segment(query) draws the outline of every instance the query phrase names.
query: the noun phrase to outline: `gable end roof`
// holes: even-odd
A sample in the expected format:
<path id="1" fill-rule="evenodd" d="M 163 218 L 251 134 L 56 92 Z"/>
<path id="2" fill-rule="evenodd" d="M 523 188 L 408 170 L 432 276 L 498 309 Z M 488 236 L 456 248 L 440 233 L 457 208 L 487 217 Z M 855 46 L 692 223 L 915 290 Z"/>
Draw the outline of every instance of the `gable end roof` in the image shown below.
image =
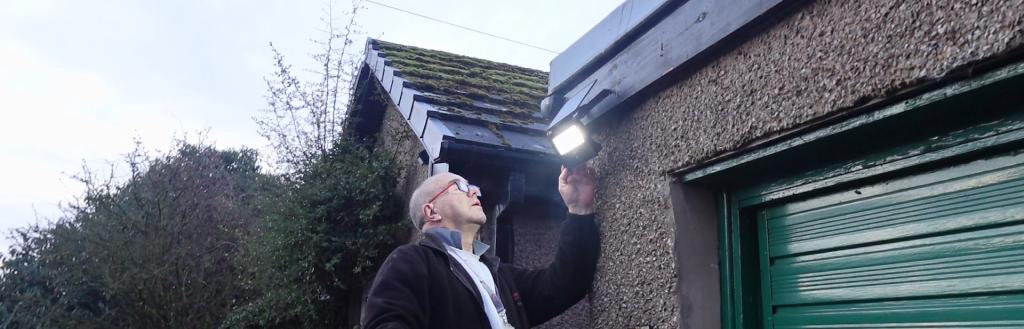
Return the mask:
<path id="1" fill-rule="evenodd" d="M 412 130 L 422 142 L 431 162 L 449 162 L 456 154 L 448 150 L 477 150 L 470 153 L 488 150 L 490 155 L 506 155 L 518 159 L 533 159 L 545 161 L 558 161 L 554 148 L 546 136 L 547 121 L 540 111 L 540 102 L 546 96 L 548 76 L 546 72 L 434 50 L 368 39 L 364 64 L 404 117 Z"/>

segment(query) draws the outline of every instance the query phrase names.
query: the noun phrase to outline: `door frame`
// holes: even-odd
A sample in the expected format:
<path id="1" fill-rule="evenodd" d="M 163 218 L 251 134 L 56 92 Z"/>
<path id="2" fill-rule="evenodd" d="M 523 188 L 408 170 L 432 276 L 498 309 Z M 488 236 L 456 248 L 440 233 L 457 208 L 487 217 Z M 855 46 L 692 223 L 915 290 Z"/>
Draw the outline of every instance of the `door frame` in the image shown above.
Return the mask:
<path id="1" fill-rule="evenodd" d="M 727 160 L 678 175 L 677 182 L 684 186 L 694 186 L 711 192 L 715 198 L 719 231 L 718 242 L 722 329 L 771 328 L 770 299 L 761 297 L 770 295 L 770 287 L 761 283 L 770 281 L 769 273 L 760 269 L 767 257 L 764 222 L 757 220 L 759 209 L 770 205 L 943 167 L 1000 151 L 1024 147 L 1024 92 L 1024 62 L 1009 65 L 979 76 L 952 84 L 907 100 L 824 127 Z"/>

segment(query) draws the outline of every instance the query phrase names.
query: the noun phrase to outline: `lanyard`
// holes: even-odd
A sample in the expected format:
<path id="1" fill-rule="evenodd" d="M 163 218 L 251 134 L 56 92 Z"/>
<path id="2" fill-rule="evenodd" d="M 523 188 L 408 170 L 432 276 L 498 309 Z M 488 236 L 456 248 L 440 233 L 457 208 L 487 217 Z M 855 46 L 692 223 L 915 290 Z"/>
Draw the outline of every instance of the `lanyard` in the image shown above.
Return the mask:
<path id="1" fill-rule="evenodd" d="M 475 270 L 473 266 L 470 266 L 471 262 L 464 257 L 461 253 L 456 252 L 456 254 L 463 262 L 467 266 L 463 266 L 471 271 L 480 283 L 481 286 L 485 289 L 493 303 L 497 309 L 499 313 L 503 313 L 505 309 L 502 302 L 500 298 L 492 288 L 483 280 L 482 281 L 483 276 Z M 496 286 L 498 280 L 494 280 Z"/>
<path id="2" fill-rule="evenodd" d="M 478 280 L 490 296 L 492 302 L 495 306 L 500 315 L 506 311 L 500 298 L 491 287 L 486 284 L 483 280 Z"/>
<path id="3" fill-rule="evenodd" d="M 514 328 L 508 320 L 506 311 L 500 298 L 492 288 L 483 280 L 482 281 L 483 276 L 475 270 L 473 266 L 468 265 L 472 263 L 464 257 L 461 253 L 455 253 L 462 261 L 466 265 L 462 266 L 472 272 L 479 282 L 481 286 L 485 289 L 497 311 L 498 314 L 505 328 Z M 495 287 L 497 284 L 497 280 L 492 277 Z"/>

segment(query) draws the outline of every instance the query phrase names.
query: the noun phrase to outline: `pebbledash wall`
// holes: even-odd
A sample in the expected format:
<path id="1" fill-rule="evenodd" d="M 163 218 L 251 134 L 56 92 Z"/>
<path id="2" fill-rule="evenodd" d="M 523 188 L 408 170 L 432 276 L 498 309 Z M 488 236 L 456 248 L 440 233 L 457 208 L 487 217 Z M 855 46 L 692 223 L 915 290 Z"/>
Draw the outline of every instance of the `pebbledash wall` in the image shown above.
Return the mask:
<path id="1" fill-rule="evenodd" d="M 555 252 L 558 246 L 561 225 L 565 218 L 565 212 L 563 208 L 557 207 L 522 207 L 507 215 L 513 220 L 513 237 L 515 249 L 514 264 L 522 267 L 536 269 L 545 267 L 554 260 Z M 548 329 L 590 328 L 590 307 L 585 299 L 562 314 L 535 328 Z"/>
<path id="2" fill-rule="evenodd" d="M 938 86 L 951 77 L 966 74 L 973 65 L 1020 50 L 1024 41 L 1024 0 L 960 1 L 878 1 L 815 1 L 803 4 L 738 45 L 709 60 L 627 108 L 618 110 L 614 119 L 605 121 L 593 136 L 605 146 L 593 163 L 600 172 L 600 193 L 597 207 L 602 236 L 602 251 L 596 281 L 589 297 L 591 322 L 594 328 L 710 328 L 718 326 L 695 323 L 694 305 L 719 302 L 717 297 L 691 293 L 686 276 L 681 279 L 674 251 L 677 242 L 698 249 L 702 244 L 677 241 L 671 196 L 672 172 L 683 168 L 699 166 L 730 152 L 741 152 L 773 138 L 843 114 L 872 101 L 898 98 L 898 93 L 939 80 Z M 716 270 L 716 259 L 702 264 L 689 264 Z"/>
<path id="3" fill-rule="evenodd" d="M 400 172 L 397 190 L 404 200 L 408 200 L 418 185 L 429 176 L 429 167 L 420 162 L 418 154 L 423 150 L 423 146 L 393 104 L 386 102 L 386 104 L 376 146 L 376 150 L 384 150 L 393 156 L 397 162 Z"/>

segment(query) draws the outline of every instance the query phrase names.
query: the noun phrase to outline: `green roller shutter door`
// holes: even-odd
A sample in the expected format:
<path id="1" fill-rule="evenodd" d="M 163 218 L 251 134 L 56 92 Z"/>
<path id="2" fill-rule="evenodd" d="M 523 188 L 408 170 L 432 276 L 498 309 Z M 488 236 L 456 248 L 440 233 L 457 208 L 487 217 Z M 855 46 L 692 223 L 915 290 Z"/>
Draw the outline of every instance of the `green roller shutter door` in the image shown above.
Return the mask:
<path id="1" fill-rule="evenodd" d="M 762 278 L 771 283 L 762 287 L 763 306 L 767 309 L 765 324 L 776 328 L 1024 328 L 1024 153 L 1009 153 L 835 193 L 764 208 L 757 213 L 760 233 Z"/>

